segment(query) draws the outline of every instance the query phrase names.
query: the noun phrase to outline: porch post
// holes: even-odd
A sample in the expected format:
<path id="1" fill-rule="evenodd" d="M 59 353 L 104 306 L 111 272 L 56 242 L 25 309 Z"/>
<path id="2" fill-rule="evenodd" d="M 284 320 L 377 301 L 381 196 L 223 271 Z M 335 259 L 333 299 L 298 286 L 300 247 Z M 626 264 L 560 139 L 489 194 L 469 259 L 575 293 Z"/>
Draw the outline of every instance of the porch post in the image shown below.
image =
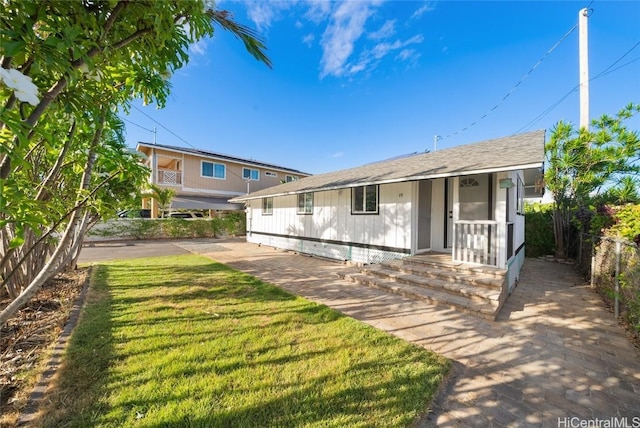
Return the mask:
<path id="1" fill-rule="evenodd" d="M 497 257 L 496 261 L 497 263 L 497 267 L 502 269 L 506 269 L 506 251 L 507 245 L 506 241 L 507 237 L 506 229 L 507 225 L 505 222 L 498 222 L 497 227 L 498 228 L 497 232 L 498 232 L 496 249 L 497 253 Z"/>

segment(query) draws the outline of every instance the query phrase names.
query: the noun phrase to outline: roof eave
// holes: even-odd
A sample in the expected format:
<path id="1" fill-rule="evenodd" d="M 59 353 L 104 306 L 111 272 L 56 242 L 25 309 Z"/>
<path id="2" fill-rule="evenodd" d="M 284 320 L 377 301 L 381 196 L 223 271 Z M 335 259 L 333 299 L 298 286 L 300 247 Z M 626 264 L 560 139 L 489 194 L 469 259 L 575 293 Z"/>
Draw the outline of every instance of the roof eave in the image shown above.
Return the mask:
<path id="1" fill-rule="evenodd" d="M 293 191 L 270 194 L 263 194 L 256 196 L 247 195 L 236 197 L 230 200 L 234 202 L 241 202 L 269 197 L 276 197 L 323 191 L 330 191 L 370 185 L 378 185 L 432 179 L 445 178 L 457 176 L 479 174 L 509 171 L 539 168 L 543 167 L 543 160 L 542 162 L 493 168 L 464 171 L 459 171 L 448 173 L 402 177 L 393 179 L 352 183 L 348 185 L 322 187 L 305 189 Z"/>

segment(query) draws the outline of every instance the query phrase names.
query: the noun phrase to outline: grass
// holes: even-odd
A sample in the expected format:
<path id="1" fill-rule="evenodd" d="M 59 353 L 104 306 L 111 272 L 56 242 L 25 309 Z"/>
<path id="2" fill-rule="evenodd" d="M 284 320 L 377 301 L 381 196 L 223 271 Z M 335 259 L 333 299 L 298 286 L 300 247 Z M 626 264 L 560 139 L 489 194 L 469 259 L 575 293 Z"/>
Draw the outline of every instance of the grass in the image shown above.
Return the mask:
<path id="1" fill-rule="evenodd" d="M 97 267 L 82 318 L 74 333 L 56 384 L 39 425 L 62 427 L 114 427 L 119 426 L 154 427 L 283 427 L 408 426 L 424 412 L 449 367 L 446 359 L 347 317 L 329 308 L 292 295 L 252 277 L 200 256 L 186 255 L 113 262 Z"/>

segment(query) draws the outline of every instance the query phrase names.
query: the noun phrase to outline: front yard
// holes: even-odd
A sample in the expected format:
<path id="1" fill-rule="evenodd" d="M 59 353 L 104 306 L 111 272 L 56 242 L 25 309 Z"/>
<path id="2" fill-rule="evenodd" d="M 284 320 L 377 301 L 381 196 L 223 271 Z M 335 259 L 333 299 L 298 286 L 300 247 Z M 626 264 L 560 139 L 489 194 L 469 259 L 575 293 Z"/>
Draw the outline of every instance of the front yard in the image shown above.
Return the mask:
<path id="1" fill-rule="evenodd" d="M 252 277 L 200 256 L 187 255 L 113 262 L 96 267 L 84 312 L 72 338 L 64 363 L 39 426 L 187 426 L 191 427 L 322 426 L 408 426 L 428 409 L 428 405 L 449 367 L 449 362 L 444 358 L 351 319 L 329 308 L 292 295 Z"/>

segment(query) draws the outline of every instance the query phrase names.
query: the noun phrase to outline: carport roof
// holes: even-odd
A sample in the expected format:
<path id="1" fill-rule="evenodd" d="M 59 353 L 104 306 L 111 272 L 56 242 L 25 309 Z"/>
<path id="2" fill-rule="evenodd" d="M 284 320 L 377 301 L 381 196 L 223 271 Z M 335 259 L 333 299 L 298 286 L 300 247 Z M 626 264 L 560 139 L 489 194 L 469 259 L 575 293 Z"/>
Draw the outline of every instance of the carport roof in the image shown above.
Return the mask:
<path id="1" fill-rule="evenodd" d="M 244 208 L 242 204 L 238 203 L 230 203 L 228 199 L 222 198 L 199 196 L 190 196 L 181 195 L 173 197 L 170 208 L 177 209 L 196 209 L 201 210 L 205 209 L 226 210 L 241 210 Z"/>

